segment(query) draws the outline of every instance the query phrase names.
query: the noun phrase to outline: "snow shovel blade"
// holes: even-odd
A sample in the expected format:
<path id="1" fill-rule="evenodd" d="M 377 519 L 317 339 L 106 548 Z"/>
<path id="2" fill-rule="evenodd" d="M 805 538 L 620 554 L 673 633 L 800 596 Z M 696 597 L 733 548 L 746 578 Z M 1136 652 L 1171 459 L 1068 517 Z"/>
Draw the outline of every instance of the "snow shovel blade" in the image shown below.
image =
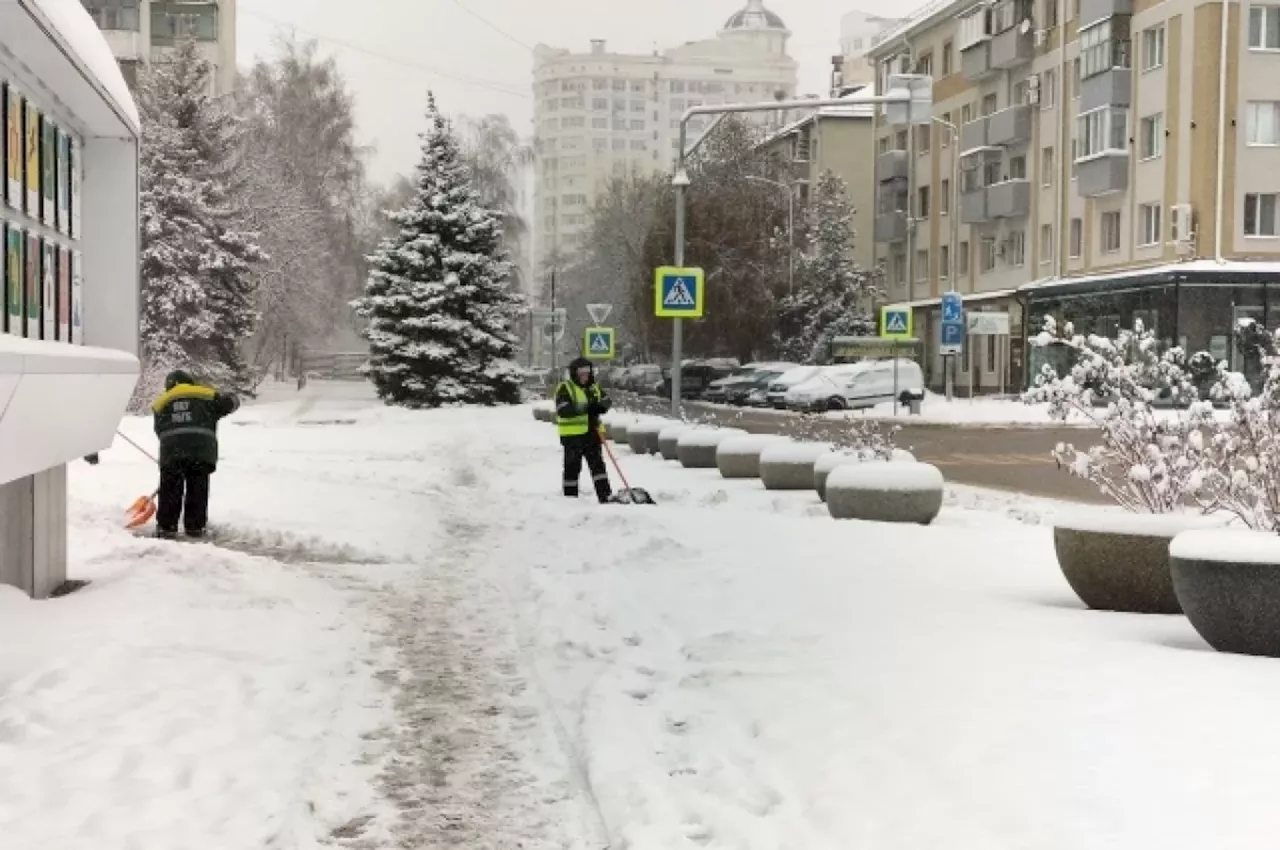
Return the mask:
<path id="1" fill-rule="evenodd" d="M 611 496 L 609 501 L 613 503 L 624 504 L 657 505 L 648 491 L 642 488 L 629 488 L 617 491 Z"/>
<path id="2" fill-rule="evenodd" d="M 156 505 L 153 498 L 145 496 L 135 501 L 126 511 L 126 529 L 131 530 L 141 527 L 151 520 L 156 512 Z"/>

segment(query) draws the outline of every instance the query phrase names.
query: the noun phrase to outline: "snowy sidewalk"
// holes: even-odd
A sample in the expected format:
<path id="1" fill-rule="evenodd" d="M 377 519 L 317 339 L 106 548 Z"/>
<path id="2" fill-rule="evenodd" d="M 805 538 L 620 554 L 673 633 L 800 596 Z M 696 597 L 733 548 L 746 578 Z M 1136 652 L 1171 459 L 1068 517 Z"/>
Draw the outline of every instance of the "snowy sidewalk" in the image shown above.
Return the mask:
<path id="1" fill-rule="evenodd" d="M 224 466 L 215 478 L 213 515 L 231 549 L 128 538 L 114 529 L 119 510 L 155 479 L 124 445 L 103 455 L 102 467 L 76 466 L 75 576 L 95 582 L 70 598 L 41 604 L 0 596 L 7 646 L 0 663 L 0 847 L 110 850 L 444 846 L 476 848 L 750 848 L 754 850 L 1099 850 L 1257 850 L 1280 828 L 1276 669 L 1273 662 L 1211 653 L 1182 617 L 1141 617 L 1083 611 L 1054 564 L 1046 503 L 956 488 L 933 528 L 832 522 L 814 493 L 780 493 L 622 450 L 626 473 L 657 496 L 659 507 L 604 506 L 557 497 L 559 453 L 553 430 L 522 409 L 404 413 L 371 406 L 358 390 L 321 389 L 241 411 L 224 429 Z M 147 422 L 129 421 L 128 433 L 147 440 Z"/>

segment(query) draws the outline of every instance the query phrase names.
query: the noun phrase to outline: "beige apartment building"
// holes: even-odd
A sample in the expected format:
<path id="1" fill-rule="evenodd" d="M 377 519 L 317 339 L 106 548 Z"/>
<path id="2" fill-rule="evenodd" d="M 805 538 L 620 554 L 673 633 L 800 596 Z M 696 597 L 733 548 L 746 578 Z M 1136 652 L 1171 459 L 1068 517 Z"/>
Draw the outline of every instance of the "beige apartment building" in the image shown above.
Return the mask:
<path id="1" fill-rule="evenodd" d="M 936 3 L 885 36 L 871 52 L 878 66 L 877 87 L 883 92 L 891 73 L 915 72 L 933 76 L 932 126 L 890 126 L 881 109 L 876 117 L 877 258 L 885 267 L 892 302 L 912 304 L 932 385 L 942 382 L 938 305 L 952 271 L 967 308 L 1011 313 L 1010 337 L 971 337 L 961 359 L 960 387 L 972 377 L 979 391 L 1025 385 L 1044 352 L 1025 345 L 1047 315 L 1070 320 L 1083 332 L 1109 334 L 1139 318 L 1163 340 L 1239 364 L 1233 336 L 1242 317 L 1280 328 L 1280 6 L 1204 0 L 961 0 Z"/>
<path id="2" fill-rule="evenodd" d="M 534 212 L 534 248 L 540 272 L 552 257 L 568 260 L 583 242 L 589 209 L 611 176 L 634 172 L 644 174 L 671 169 L 678 142 L 678 122 L 687 108 L 694 106 L 795 97 L 798 65 L 786 52 L 790 33 L 782 19 L 757 0 L 748 0 L 746 6 L 731 15 L 715 37 L 648 54 L 611 53 L 604 40 L 593 41 L 589 52 L 583 54 L 541 45 L 535 48 L 534 89 L 535 161 Z M 709 127 L 714 117 L 695 118 L 689 123 L 690 143 Z M 790 119 L 770 112 L 757 120 L 777 123 Z"/>
<path id="3" fill-rule="evenodd" d="M 779 186 L 779 191 L 792 192 L 797 220 L 801 216 L 810 191 L 824 172 L 831 171 L 844 180 L 848 188 L 849 198 L 855 209 L 853 241 L 855 261 L 866 269 L 874 268 L 876 261 L 876 246 L 872 236 L 875 218 L 874 200 L 876 190 L 874 160 L 866 154 L 874 145 L 874 109 L 867 104 L 847 107 L 829 107 L 820 109 L 770 135 L 760 144 L 775 162 L 772 178 Z"/>
<path id="4" fill-rule="evenodd" d="M 80 0 L 102 31 L 130 87 L 135 87 L 139 69 L 153 62 L 163 62 L 178 40 L 187 37 L 194 38 L 203 57 L 212 64 L 214 71 L 211 82 L 212 94 L 219 95 L 232 91 L 236 81 L 236 0 Z"/>

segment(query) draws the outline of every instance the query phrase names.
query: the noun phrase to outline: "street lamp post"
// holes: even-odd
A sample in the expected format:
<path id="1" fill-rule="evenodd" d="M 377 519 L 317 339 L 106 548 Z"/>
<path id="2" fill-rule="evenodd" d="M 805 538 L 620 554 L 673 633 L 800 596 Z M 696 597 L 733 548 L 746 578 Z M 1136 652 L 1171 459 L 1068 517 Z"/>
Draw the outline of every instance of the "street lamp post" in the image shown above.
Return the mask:
<path id="1" fill-rule="evenodd" d="M 687 158 L 693 151 L 686 151 L 689 120 L 698 115 L 722 115 L 734 113 L 748 113 L 869 104 L 883 104 L 907 107 L 907 122 L 912 123 L 911 107 L 915 99 L 909 80 L 906 86 L 882 95 L 865 95 L 858 92 L 843 98 L 812 99 L 698 106 L 687 109 L 680 120 L 676 160 L 672 182 L 675 192 L 675 230 L 674 265 L 682 269 L 685 259 L 686 193 L 691 181 L 686 169 Z M 672 417 L 679 419 L 681 414 L 683 337 L 682 319 L 674 317 L 672 343 Z M 910 75 L 897 75 L 901 80 Z M 705 133 L 698 142 L 707 137 Z"/>
<path id="2" fill-rule="evenodd" d="M 786 191 L 788 202 L 788 233 L 789 255 L 788 284 L 788 294 L 794 293 L 794 213 L 794 190 L 792 186 L 787 184 L 762 177 L 748 175 L 745 179 L 770 185 Z"/>

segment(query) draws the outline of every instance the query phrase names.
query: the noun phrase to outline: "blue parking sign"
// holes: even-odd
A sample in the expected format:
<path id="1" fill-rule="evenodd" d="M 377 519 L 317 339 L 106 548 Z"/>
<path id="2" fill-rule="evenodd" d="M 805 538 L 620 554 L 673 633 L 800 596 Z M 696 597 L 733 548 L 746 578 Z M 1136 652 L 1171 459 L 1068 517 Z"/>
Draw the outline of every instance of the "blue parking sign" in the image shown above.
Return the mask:
<path id="1" fill-rule="evenodd" d="M 958 293 L 953 292 L 943 293 L 941 300 L 941 320 L 945 323 L 961 322 L 963 317 L 963 303 L 962 296 Z"/>

